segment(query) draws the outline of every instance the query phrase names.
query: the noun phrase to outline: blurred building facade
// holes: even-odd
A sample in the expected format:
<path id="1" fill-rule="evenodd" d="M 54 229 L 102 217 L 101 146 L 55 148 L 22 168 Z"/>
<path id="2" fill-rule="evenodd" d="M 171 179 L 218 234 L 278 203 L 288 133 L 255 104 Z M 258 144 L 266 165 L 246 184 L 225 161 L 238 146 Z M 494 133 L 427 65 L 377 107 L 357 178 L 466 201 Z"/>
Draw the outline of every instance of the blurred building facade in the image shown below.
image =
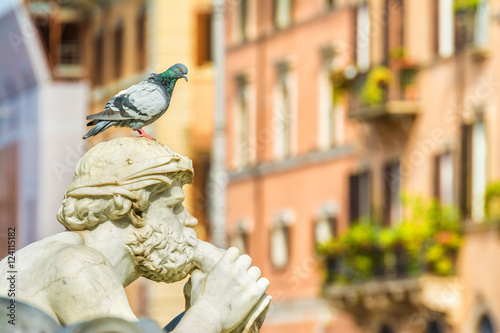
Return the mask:
<path id="1" fill-rule="evenodd" d="M 496 260 L 500 247 L 495 204 L 500 155 L 495 147 L 499 110 L 496 72 L 500 59 L 498 52 L 498 1 L 407 0 L 337 1 L 229 1 L 227 16 L 227 141 L 229 178 L 226 228 L 230 242 L 248 253 L 271 281 L 270 293 L 274 298 L 263 332 L 495 332 L 500 328 Z M 418 268 L 410 268 L 408 244 L 394 242 L 390 255 L 383 253 L 380 264 L 374 264 L 377 240 L 370 239 L 357 248 L 367 247 L 363 256 L 347 258 L 349 267 L 363 266 L 352 261 L 369 259 L 367 277 L 352 278 L 353 272 L 341 282 L 328 280 L 329 276 L 345 270 L 332 254 L 326 262 L 316 254 L 317 245 L 333 239 L 331 248 L 341 246 L 345 235 L 356 241 L 353 230 L 369 231 L 372 226 L 402 233 L 412 221 L 419 227 L 410 230 L 408 239 L 418 239 L 421 223 L 402 201 L 403 193 L 434 201 L 434 207 L 455 207 L 460 213 L 459 232 L 443 223 L 444 217 L 427 217 L 438 221 L 420 244 Z"/>
<path id="2" fill-rule="evenodd" d="M 62 76 L 54 76 L 47 60 L 35 26 L 21 1 L 2 1 L 0 18 L 1 34 L 0 41 L 2 51 L 0 55 L 1 78 L 0 89 L 0 170 L 1 177 L 0 194 L 0 241 L 2 245 L 0 256 L 5 256 L 7 252 L 7 232 L 9 227 L 15 228 L 17 249 L 32 242 L 63 230 L 55 217 L 66 187 L 71 180 L 71 170 L 78 160 L 80 139 L 77 133 L 85 128 L 80 120 L 87 112 L 89 86 L 84 80 L 68 81 Z"/>
<path id="3" fill-rule="evenodd" d="M 90 128 L 85 128 L 85 115 L 102 111 L 107 101 L 119 91 L 143 80 L 151 73 L 158 73 L 179 62 L 187 65 L 189 82 L 178 82 L 168 111 L 164 117 L 145 129 L 147 133 L 193 160 L 196 177 L 195 184 L 185 187 L 187 208 L 199 221 L 197 232 L 202 239 L 206 237 L 206 204 L 205 185 L 209 166 L 213 105 L 213 79 L 210 31 L 211 6 L 208 0 L 169 1 L 161 0 L 135 0 L 119 1 L 107 0 L 47 1 L 28 0 L 18 6 L 25 17 L 18 24 L 12 19 L 17 13 L 2 19 L 2 49 L 10 51 L 2 60 L 2 103 L 2 114 L 31 119 L 25 112 L 35 112 L 34 124 L 18 119 L 2 119 L 1 163 L 2 181 L 1 197 L 2 211 L 2 245 L 9 225 L 19 225 L 24 233 L 31 234 L 18 247 L 63 230 L 55 218 L 66 188 L 71 181 L 72 172 L 81 155 L 91 146 L 114 137 L 137 135 L 129 129 L 111 129 L 84 142 L 81 138 Z M 164 326 L 184 309 L 183 282 L 171 285 L 159 284 L 144 279 L 140 279 L 126 289 L 133 311 L 139 316 L 151 317 Z M 17 40 L 12 41 L 12 35 L 23 37 L 28 23 L 31 29 L 26 43 L 21 41 L 21 53 L 17 51 Z M 51 197 L 42 191 L 57 176 L 58 192 Z M 22 79 L 28 82 L 25 95 L 17 95 L 13 85 Z M 48 86 L 53 80 L 55 88 L 49 91 L 37 88 L 38 80 Z M 28 52 L 22 46 L 35 44 L 37 53 Z M 38 224 L 44 225 L 44 232 L 34 233 Z M 7 107 L 16 101 L 16 110 Z M 26 126 L 41 128 L 31 132 Z M 77 95 L 70 87 L 78 87 Z M 44 209 L 41 215 L 36 209 Z"/>
<path id="4" fill-rule="evenodd" d="M 315 245 L 318 237 L 327 238 L 347 228 L 346 175 L 352 170 L 355 159 L 355 124 L 347 119 L 346 109 L 340 105 L 333 105 L 329 79 L 332 68 L 342 68 L 353 55 L 347 55 L 347 59 L 336 59 L 336 47 L 349 45 L 353 38 L 353 19 L 351 7 L 347 6 L 333 10 L 333 4 L 325 1 L 236 1 L 227 10 L 227 141 L 229 180 L 227 198 L 227 230 L 229 242 L 249 254 L 271 283 L 268 293 L 273 296 L 273 303 L 266 320 L 263 332 L 310 332 L 325 330 L 333 316 L 326 301 L 321 297 L 322 275 L 315 253 Z"/>

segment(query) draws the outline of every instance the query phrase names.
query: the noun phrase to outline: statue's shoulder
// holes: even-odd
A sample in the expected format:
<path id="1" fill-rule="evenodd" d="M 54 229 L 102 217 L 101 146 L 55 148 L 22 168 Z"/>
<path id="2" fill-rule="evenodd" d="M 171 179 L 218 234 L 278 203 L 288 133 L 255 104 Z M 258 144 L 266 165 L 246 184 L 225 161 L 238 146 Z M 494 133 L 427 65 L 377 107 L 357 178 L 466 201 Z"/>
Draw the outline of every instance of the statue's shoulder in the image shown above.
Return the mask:
<path id="1" fill-rule="evenodd" d="M 117 280 L 116 273 L 112 265 L 103 254 L 96 250 L 83 244 L 71 244 L 61 248 L 57 251 L 53 252 L 51 262 L 51 274 L 54 280 L 50 287 L 68 294 L 78 295 L 86 299 L 88 296 L 88 292 L 95 291 L 96 287 L 102 284 L 101 282 L 105 280 L 108 287 L 114 287 L 123 289 L 122 284 Z"/>
<path id="2" fill-rule="evenodd" d="M 82 275 L 91 274 L 96 274 L 95 266 L 100 268 L 96 271 L 106 271 L 112 269 L 111 265 L 105 257 L 98 251 L 90 247 L 85 245 L 83 239 L 77 234 L 73 232 L 63 232 L 43 239 L 27 246 L 18 251 L 20 265 L 27 269 L 33 270 L 34 266 L 44 266 L 49 265 L 54 275 L 65 275 L 78 272 Z"/>
<path id="3" fill-rule="evenodd" d="M 85 270 L 94 271 L 97 266 L 102 270 L 107 270 L 112 269 L 112 266 L 106 258 L 98 251 L 83 244 L 69 244 L 52 253 L 54 263 L 58 266 L 64 267 L 64 271 L 68 272 L 68 268 L 73 268 L 79 271 L 83 269 Z"/>
<path id="4" fill-rule="evenodd" d="M 43 266 L 53 259 L 55 254 L 66 248 L 83 244 L 81 237 L 74 233 L 70 232 L 63 232 L 48 237 L 30 244 L 16 251 L 15 255 L 16 257 L 16 267 L 21 271 L 25 269 L 31 270 L 35 267 L 39 266 Z M 7 264 L 7 257 L 0 262 L 0 268 Z"/>

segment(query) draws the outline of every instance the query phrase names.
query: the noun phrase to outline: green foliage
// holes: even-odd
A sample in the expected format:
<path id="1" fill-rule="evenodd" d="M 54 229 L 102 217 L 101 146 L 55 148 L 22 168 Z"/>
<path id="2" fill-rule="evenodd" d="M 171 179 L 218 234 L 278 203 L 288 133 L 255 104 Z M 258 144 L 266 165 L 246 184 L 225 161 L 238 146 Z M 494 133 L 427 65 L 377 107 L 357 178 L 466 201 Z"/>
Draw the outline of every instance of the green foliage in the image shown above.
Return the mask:
<path id="1" fill-rule="evenodd" d="M 487 187 L 485 193 L 485 198 L 484 207 L 485 215 L 488 220 L 500 220 L 500 181 L 496 181 L 498 182 L 490 183 Z"/>
<path id="2" fill-rule="evenodd" d="M 378 223 L 367 221 L 360 221 L 340 237 L 328 241 L 318 246 L 318 253 L 326 257 L 329 262 L 336 265 L 331 265 L 327 280 L 342 284 L 362 282 L 373 279 L 379 275 L 387 275 L 391 272 L 396 275 L 413 276 L 421 274 L 426 271 L 438 275 L 449 275 L 454 273 L 454 265 L 456 256 L 462 240 L 459 215 L 456 208 L 441 205 L 435 200 L 426 200 L 416 196 L 403 196 L 403 203 L 406 213 L 403 220 L 391 227 L 387 228 L 380 227 Z M 404 272 L 393 272 L 403 266 Z"/>
<path id="3" fill-rule="evenodd" d="M 406 48 L 401 46 L 390 51 L 390 57 L 393 59 L 402 59 L 406 58 L 407 55 Z"/>
<path id="4" fill-rule="evenodd" d="M 342 102 L 342 97 L 346 91 L 352 91 L 357 72 L 352 76 L 354 77 L 349 77 L 349 75 L 346 75 L 346 70 L 342 71 L 335 71 L 330 75 L 330 79 L 332 83 L 332 96 L 334 104 L 338 104 Z"/>
<path id="5" fill-rule="evenodd" d="M 392 74 L 389 68 L 382 66 L 376 66 L 369 72 L 365 82 L 361 88 L 360 95 L 360 99 L 362 103 L 368 106 L 372 106 L 379 105 L 385 101 L 386 97 L 386 88 L 389 84 L 392 79 Z"/>
<path id="6" fill-rule="evenodd" d="M 455 0 L 454 3 L 454 10 L 459 13 L 462 12 L 468 12 L 475 11 L 477 8 L 480 2 L 480 0 Z"/>

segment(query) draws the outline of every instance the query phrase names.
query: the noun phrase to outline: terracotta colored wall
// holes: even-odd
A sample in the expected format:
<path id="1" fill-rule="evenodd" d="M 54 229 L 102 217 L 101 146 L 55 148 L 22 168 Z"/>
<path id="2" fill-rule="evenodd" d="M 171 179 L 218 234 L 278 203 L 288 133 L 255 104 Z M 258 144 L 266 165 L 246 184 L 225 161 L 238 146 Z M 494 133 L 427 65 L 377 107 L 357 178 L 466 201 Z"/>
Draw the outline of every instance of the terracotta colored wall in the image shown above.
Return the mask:
<path id="1" fill-rule="evenodd" d="M 16 227 L 17 216 L 18 176 L 18 156 L 17 145 L 14 144 L 4 147 L 0 151 L 0 233 L 0 258 L 7 256 L 8 245 L 7 241 L 8 235 L 8 229 L 11 227 Z"/>

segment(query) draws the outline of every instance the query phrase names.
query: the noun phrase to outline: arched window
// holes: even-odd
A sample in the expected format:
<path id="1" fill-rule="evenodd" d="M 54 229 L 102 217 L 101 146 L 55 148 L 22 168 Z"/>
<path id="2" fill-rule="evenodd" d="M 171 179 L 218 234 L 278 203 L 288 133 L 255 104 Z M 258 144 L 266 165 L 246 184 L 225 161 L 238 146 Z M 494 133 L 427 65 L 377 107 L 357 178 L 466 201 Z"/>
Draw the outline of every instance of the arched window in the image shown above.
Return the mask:
<path id="1" fill-rule="evenodd" d="M 444 332 L 440 323 L 436 320 L 432 320 L 427 323 L 427 327 L 426 332 L 429 333 L 442 333 Z"/>
<path id="2" fill-rule="evenodd" d="M 315 244 L 325 242 L 336 236 L 337 236 L 337 226 L 338 222 L 337 219 L 339 212 L 339 206 L 337 202 L 332 201 L 330 202 L 326 202 L 321 205 L 316 215 L 315 224 L 314 237 L 315 235 Z"/>
<path id="3" fill-rule="evenodd" d="M 384 324 L 380 329 L 379 333 L 394 333 L 394 331 L 391 327 L 386 324 Z"/>
<path id="4" fill-rule="evenodd" d="M 241 254 L 249 254 L 248 248 L 248 244 L 249 236 L 252 226 L 252 224 L 249 219 L 245 218 L 241 219 L 235 223 L 234 231 L 232 233 L 231 245 L 239 249 Z"/>
<path id="5" fill-rule="evenodd" d="M 493 327 L 493 325 L 489 316 L 485 314 L 485 315 L 482 316 L 479 322 L 479 328 L 478 332 L 481 333 L 494 333 L 495 331 Z"/>
<path id="6" fill-rule="evenodd" d="M 114 34 L 114 50 L 115 54 L 114 65 L 114 71 L 115 79 L 120 79 L 123 73 L 123 59 L 124 61 L 123 53 L 125 52 L 124 47 L 124 25 L 122 21 L 119 21 L 115 29 Z"/>
<path id="7" fill-rule="evenodd" d="M 295 214 L 291 211 L 285 210 L 276 214 L 273 224 L 271 232 L 270 257 L 272 265 L 276 268 L 284 268 L 289 263 L 290 259 L 290 244 L 291 240 L 290 233 L 290 228 L 293 223 L 295 219 Z"/>

